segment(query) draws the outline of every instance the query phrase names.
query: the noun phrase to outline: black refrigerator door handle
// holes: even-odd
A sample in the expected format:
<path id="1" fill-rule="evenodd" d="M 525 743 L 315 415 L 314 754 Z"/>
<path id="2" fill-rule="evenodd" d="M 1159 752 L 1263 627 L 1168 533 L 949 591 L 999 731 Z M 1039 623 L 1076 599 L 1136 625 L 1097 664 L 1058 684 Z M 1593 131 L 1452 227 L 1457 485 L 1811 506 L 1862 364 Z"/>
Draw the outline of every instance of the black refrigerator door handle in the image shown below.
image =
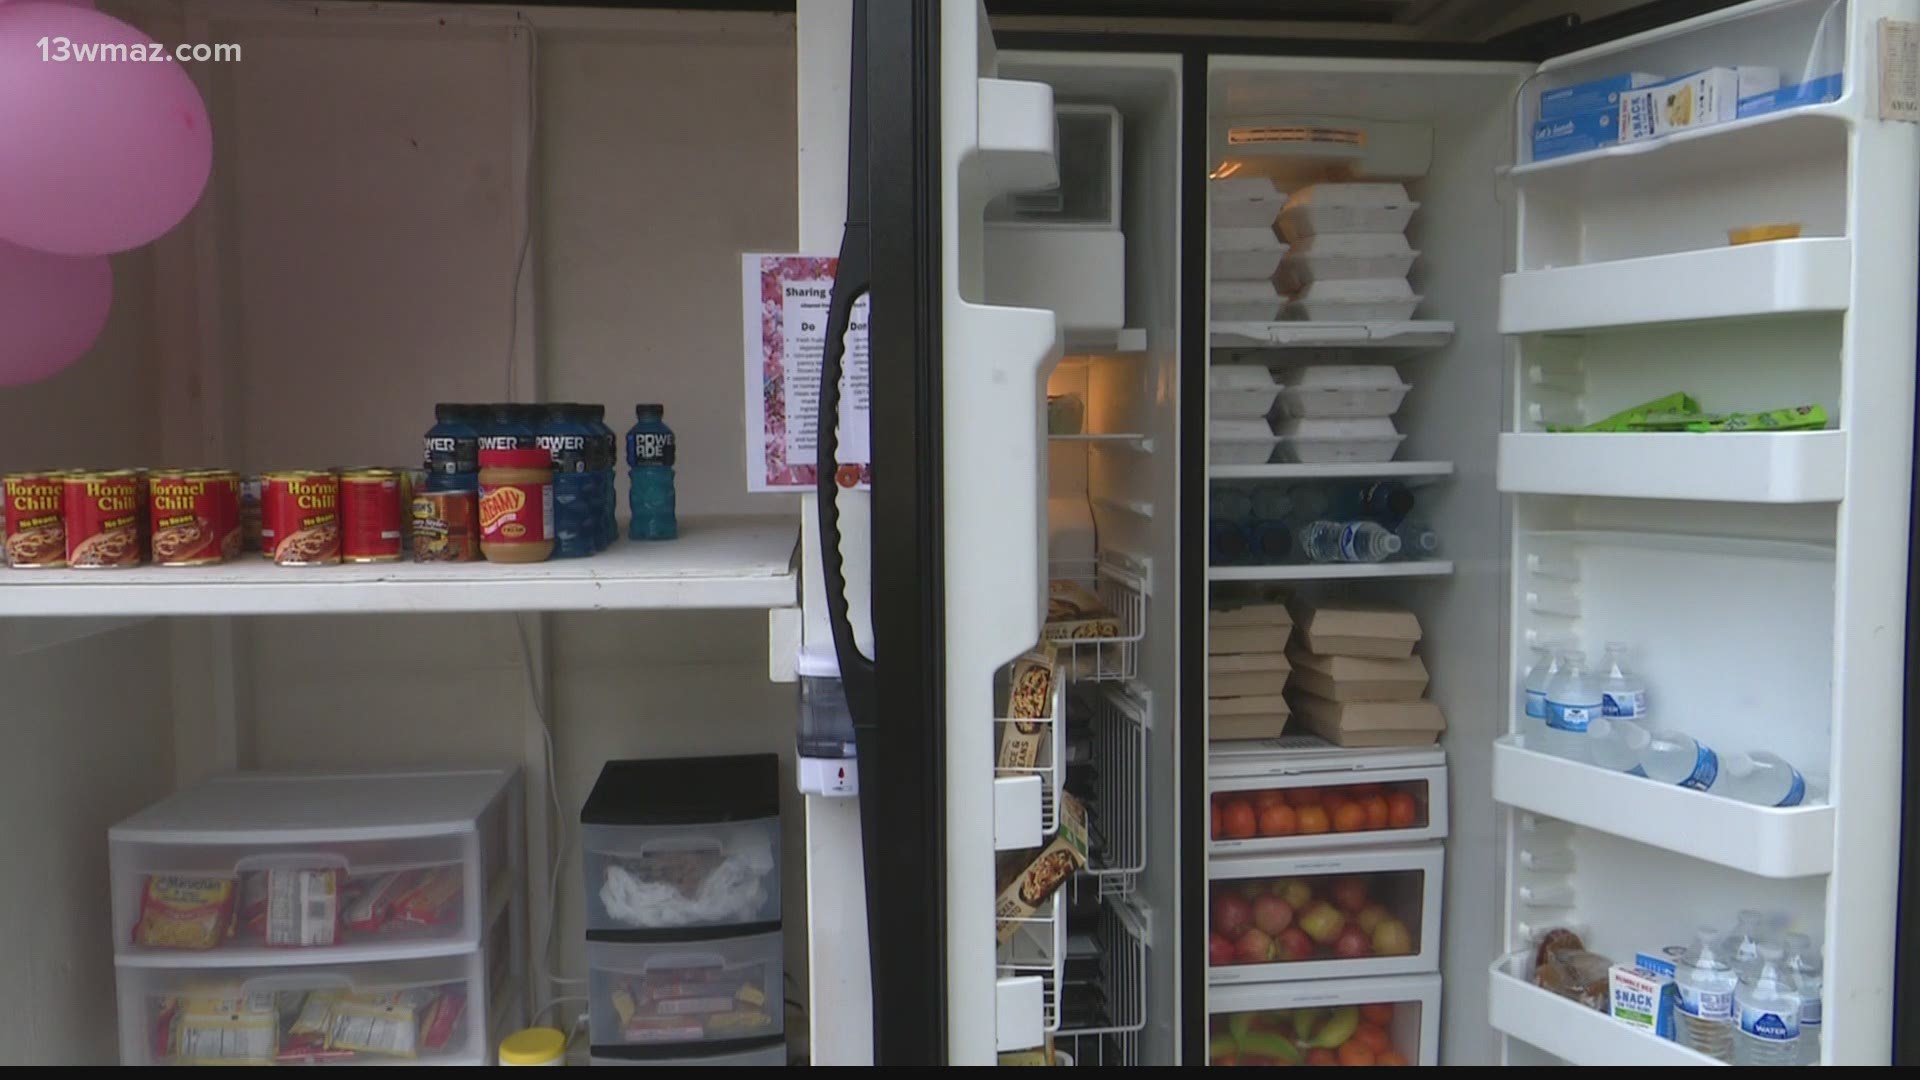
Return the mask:
<path id="1" fill-rule="evenodd" d="M 816 490 L 819 503 L 819 529 L 827 607 L 841 678 L 856 731 L 873 724 L 876 710 L 874 662 L 859 651 L 850 617 L 841 541 L 838 469 L 840 383 L 844 364 L 845 340 L 856 305 L 869 291 L 867 227 L 850 223 L 846 229 L 836 270 L 821 366 L 817 416 Z"/>

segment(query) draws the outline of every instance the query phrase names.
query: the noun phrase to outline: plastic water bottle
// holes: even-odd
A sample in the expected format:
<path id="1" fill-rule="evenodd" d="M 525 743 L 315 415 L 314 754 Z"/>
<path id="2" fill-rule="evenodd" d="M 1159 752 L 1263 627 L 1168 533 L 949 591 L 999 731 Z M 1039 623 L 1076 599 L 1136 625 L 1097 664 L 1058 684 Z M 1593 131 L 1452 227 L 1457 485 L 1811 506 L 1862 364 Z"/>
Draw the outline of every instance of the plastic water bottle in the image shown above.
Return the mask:
<path id="1" fill-rule="evenodd" d="M 1261 520 L 1255 523 L 1249 531 L 1251 557 L 1253 562 L 1264 565 L 1284 563 L 1292 560 L 1294 556 L 1294 540 L 1291 529 L 1282 522 Z"/>
<path id="2" fill-rule="evenodd" d="M 531 449 L 537 446 L 537 436 L 526 406 L 511 404 L 493 404 L 485 408 L 484 417 L 476 415 L 474 421 L 477 431 L 477 449 L 482 451 L 492 449 Z"/>
<path id="3" fill-rule="evenodd" d="M 1387 479 L 1339 485 L 1329 491 L 1325 513 L 1331 517 L 1380 521 L 1390 525 L 1399 523 L 1415 506 L 1414 492 L 1401 481 Z"/>
<path id="4" fill-rule="evenodd" d="M 616 471 L 619 458 L 619 436 L 605 421 L 605 406 L 597 405 L 583 405 L 583 420 L 592 436 L 594 467 L 598 482 L 597 504 L 599 516 L 596 550 L 604 550 L 618 538 L 617 509 L 618 504 Z"/>
<path id="5" fill-rule="evenodd" d="M 1401 541 L 1401 557 L 1417 560 L 1439 558 L 1441 545 L 1439 535 L 1425 522 L 1407 518 L 1395 528 L 1394 533 Z"/>
<path id="6" fill-rule="evenodd" d="M 1743 909 L 1738 914 L 1735 927 L 1721 943 L 1721 953 L 1734 968 L 1737 975 L 1750 982 L 1758 973 L 1762 947 L 1768 936 L 1766 912 L 1755 909 Z"/>
<path id="7" fill-rule="evenodd" d="M 1620 642 L 1607 642 L 1602 665 L 1602 714 L 1610 719 L 1625 720 L 1644 725 L 1648 722 L 1648 702 L 1645 682 L 1631 670 L 1628 660 L 1629 646 Z"/>
<path id="8" fill-rule="evenodd" d="M 1298 546 L 1309 562 L 1318 563 L 1346 562 L 1351 563 L 1378 563 L 1396 555 L 1401 549 L 1401 540 L 1379 523 L 1370 521 L 1341 522 L 1321 520 L 1308 524 L 1301 531 Z"/>
<path id="9" fill-rule="evenodd" d="M 1640 774 L 1662 783 L 1674 784 L 1698 791 L 1712 790 L 1719 773 L 1719 759 L 1715 751 L 1681 732 L 1659 728 L 1649 730 L 1649 741 L 1641 755 Z"/>
<path id="10" fill-rule="evenodd" d="M 1800 1064 L 1817 1065 L 1820 1059 L 1823 985 L 1821 955 L 1808 934 L 1793 933 L 1786 936 L 1786 968 L 1794 981 L 1794 988 L 1801 997 L 1800 1018 Z"/>
<path id="11" fill-rule="evenodd" d="M 1756 805 L 1779 807 L 1800 805 L 1806 799 L 1806 781 L 1801 773 L 1778 755 L 1765 751 L 1757 751 L 1751 754 L 1729 753 L 1721 757 L 1719 778 L 1711 790 L 1715 794 Z"/>
<path id="12" fill-rule="evenodd" d="M 1294 511 L 1294 501 L 1283 486 L 1278 484 L 1261 484 L 1254 489 L 1251 499 L 1250 514 L 1254 520 L 1262 522 L 1285 522 Z"/>
<path id="13" fill-rule="evenodd" d="M 1754 980 L 1740 985 L 1735 994 L 1738 1028 L 1735 1044 L 1734 1064 L 1742 1066 L 1792 1066 L 1802 1063 L 1799 1044 L 1801 998 L 1783 964 L 1764 959 Z"/>
<path id="14" fill-rule="evenodd" d="M 1524 742 L 1531 748 L 1543 748 L 1546 744 L 1541 735 L 1547 724 L 1547 687 L 1558 673 L 1559 654 L 1555 649 L 1545 646 L 1534 646 L 1534 662 L 1524 674 L 1522 683 L 1524 723 L 1522 731 Z"/>
<path id="15" fill-rule="evenodd" d="M 1575 650 L 1562 655 L 1559 671 L 1547 688 L 1547 723 L 1542 735 L 1542 751 L 1581 763 L 1588 760 L 1587 731 L 1590 721 L 1601 716 L 1601 696 L 1598 682 L 1587 670 L 1584 652 Z"/>
<path id="16" fill-rule="evenodd" d="M 1633 723 L 1612 721 L 1603 716 L 1590 720 L 1587 732 L 1588 756 L 1592 763 L 1600 768 L 1642 776 L 1646 775 L 1639 762 L 1650 742 L 1650 737 L 1646 731 Z"/>
<path id="17" fill-rule="evenodd" d="M 1246 522 L 1253 514 L 1255 499 L 1244 486 L 1230 484 L 1214 484 L 1211 494 L 1210 517 L 1235 522 Z"/>
<path id="18" fill-rule="evenodd" d="M 629 430 L 626 440 L 626 456 L 629 467 L 631 520 L 628 537 L 633 540 L 665 540 L 677 537 L 674 482 L 675 435 L 664 422 L 664 406 L 650 403 L 636 405 L 637 423 Z"/>
<path id="19" fill-rule="evenodd" d="M 1310 522 L 1329 516 L 1329 500 L 1327 486 L 1323 483 L 1299 483 L 1287 489 L 1287 494 L 1293 504 L 1292 519 L 1298 523 Z"/>
<path id="20" fill-rule="evenodd" d="M 1250 543 L 1246 529 L 1238 522 L 1216 516 L 1209 521 L 1209 558 L 1211 565 L 1220 566 L 1239 565 L 1250 561 Z"/>
<path id="21" fill-rule="evenodd" d="M 596 483 L 590 468 L 588 448 L 589 430 L 579 421 L 577 407 L 552 403 L 544 408 L 536 437 L 538 445 L 548 450 L 554 467 L 553 498 L 555 537 L 553 558 L 577 558 L 593 555 L 599 526 L 594 490 Z"/>
<path id="22" fill-rule="evenodd" d="M 1690 1048 L 1723 1061 L 1731 1061 L 1734 1020 L 1734 997 L 1738 976 L 1719 950 L 1717 929 L 1703 926 L 1697 930 L 1694 944 L 1676 966 L 1677 1016 L 1682 1042 Z"/>

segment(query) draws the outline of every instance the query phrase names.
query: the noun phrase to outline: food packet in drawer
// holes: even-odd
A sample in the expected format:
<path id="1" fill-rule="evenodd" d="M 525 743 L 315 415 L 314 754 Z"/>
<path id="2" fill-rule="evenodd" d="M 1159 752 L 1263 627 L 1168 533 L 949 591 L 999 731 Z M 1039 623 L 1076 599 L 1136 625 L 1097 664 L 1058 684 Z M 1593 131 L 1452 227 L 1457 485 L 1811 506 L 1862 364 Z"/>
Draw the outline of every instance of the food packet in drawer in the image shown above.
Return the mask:
<path id="1" fill-rule="evenodd" d="M 187 996 L 178 1001 L 171 1048 L 174 1059 L 183 1064 L 271 1064 L 278 1050 L 279 1015 L 273 993 L 232 993 Z"/>
<path id="2" fill-rule="evenodd" d="M 133 931 L 133 944 L 144 947 L 200 950 L 214 949 L 228 937 L 233 923 L 236 898 L 236 882 L 233 878 L 166 875 L 150 875 L 142 886 L 139 905 L 139 916 Z"/>
<path id="3" fill-rule="evenodd" d="M 1017 719 L 1037 719 L 1050 717 L 1056 668 L 1056 651 L 1052 642 L 1042 641 L 1011 663 L 1000 716 Z"/>
<path id="4" fill-rule="evenodd" d="M 341 871 L 332 869 L 304 870 L 275 868 L 265 872 L 265 898 L 261 926 L 265 943 L 270 946 L 297 947 L 331 946 L 336 943 L 341 916 L 340 893 Z"/>
<path id="5" fill-rule="evenodd" d="M 1057 642 L 1091 639 L 1116 638 L 1121 632 L 1118 618 L 1096 594 L 1080 583 L 1069 579 L 1056 579 L 1049 582 L 1048 611 L 1042 634 L 1046 640 Z"/>
<path id="6" fill-rule="evenodd" d="M 430 988 L 376 993 L 343 994 L 333 1005 L 328 1048 L 409 1058 L 419 1056 L 419 1018 L 423 1009 L 432 1003 L 438 993 Z"/>
<path id="7" fill-rule="evenodd" d="M 396 920 L 419 925 L 441 926 L 458 918 L 457 910 L 463 891 L 463 875 L 460 867 L 436 867 L 420 872 L 404 893 L 394 900 L 391 917 Z"/>

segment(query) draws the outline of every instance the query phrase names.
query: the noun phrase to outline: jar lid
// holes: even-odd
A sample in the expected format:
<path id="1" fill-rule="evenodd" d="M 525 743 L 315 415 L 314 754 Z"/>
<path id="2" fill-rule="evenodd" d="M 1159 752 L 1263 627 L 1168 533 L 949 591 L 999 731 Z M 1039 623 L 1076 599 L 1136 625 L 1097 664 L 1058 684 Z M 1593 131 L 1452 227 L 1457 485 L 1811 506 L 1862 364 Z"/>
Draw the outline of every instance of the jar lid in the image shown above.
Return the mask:
<path id="1" fill-rule="evenodd" d="M 564 1057 L 567 1041 L 566 1037 L 560 1030 L 544 1027 L 536 1027 L 517 1031 L 503 1039 L 499 1048 L 500 1065 L 530 1066 L 546 1064 Z"/>
<path id="2" fill-rule="evenodd" d="M 482 448 L 479 452 L 479 463 L 482 469 L 490 467 L 515 468 L 552 468 L 551 452 L 543 447 L 527 448 Z"/>

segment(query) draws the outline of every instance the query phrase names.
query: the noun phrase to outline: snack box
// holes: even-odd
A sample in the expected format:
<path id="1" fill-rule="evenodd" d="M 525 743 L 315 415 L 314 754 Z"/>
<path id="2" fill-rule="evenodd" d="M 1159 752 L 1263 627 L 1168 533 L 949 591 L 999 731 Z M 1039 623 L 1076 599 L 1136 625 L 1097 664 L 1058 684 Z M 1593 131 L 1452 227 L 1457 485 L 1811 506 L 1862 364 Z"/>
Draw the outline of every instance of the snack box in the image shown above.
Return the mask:
<path id="1" fill-rule="evenodd" d="M 1303 636 L 1304 652 L 1315 655 L 1403 659 L 1412 656 L 1414 644 L 1421 639 L 1422 633 L 1418 619 L 1409 611 L 1391 606 L 1350 603 L 1314 605 L 1301 600 L 1295 604 L 1294 616 Z"/>
<path id="2" fill-rule="evenodd" d="M 1056 677 L 1056 650 L 1051 642 L 1043 640 L 1011 663 L 1000 716 L 1011 719 L 1033 719 L 1044 718 L 1050 715 L 1054 681 Z"/>
<path id="3" fill-rule="evenodd" d="M 1611 108 L 1548 120 L 1537 121 L 1531 127 L 1531 161 L 1542 161 L 1614 145 L 1620 141 L 1619 108 Z"/>
<path id="4" fill-rule="evenodd" d="M 1306 726 L 1326 740 L 1342 747 L 1370 747 L 1433 744 L 1446 727 L 1444 716 L 1436 704 L 1426 700 L 1390 702 L 1336 702 L 1297 690 L 1290 697 L 1294 712 Z"/>
<path id="5" fill-rule="evenodd" d="M 1342 656 L 1318 656 L 1297 650 L 1292 655 L 1294 667 L 1293 679 L 1297 688 L 1335 702 L 1381 702 L 1418 700 L 1424 693 L 1429 681 L 1428 672 L 1419 656 L 1396 659 L 1365 658 Z"/>
<path id="6" fill-rule="evenodd" d="M 1003 943 L 1011 940 L 1020 924 L 1014 920 L 1031 917 L 1067 880 L 1086 866 L 1088 849 L 1088 827 L 1086 809 L 1074 796 L 1063 790 L 1059 795 L 1059 827 L 1052 839 L 1038 851 L 1013 853 L 1001 863 L 1001 887 L 995 906 L 998 940 Z"/>
<path id="7" fill-rule="evenodd" d="M 1739 115 L 1739 102 L 1778 90 L 1780 73 L 1774 68 L 1745 66 L 1733 68 L 1710 68 L 1654 85 L 1638 88 L 1622 95 L 1619 111 L 1619 141 L 1631 142 L 1732 120 Z"/>
<path id="8" fill-rule="evenodd" d="M 1676 1039 L 1675 1024 L 1676 988 L 1673 975 L 1640 968 L 1636 965 L 1615 964 L 1609 970 L 1609 1013 L 1614 1019 L 1669 1040 Z"/>
<path id="9" fill-rule="evenodd" d="M 1553 89 L 1542 91 L 1539 97 L 1539 120 L 1555 120 L 1596 111 L 1616 109 L 1624 92 L 1662 82 L 1662 75 L 1640 72 L 1625 72 Z"/>
<path id="10" fill-rule="evenodd" d="M 1071 579 L 1055 579 L 1049 582 L 1048 612 L 1043 629 L 1043 638 L 1050 642 L 1069 642 L 1077 640 L 1110 639 L 1120 636 L 1121 630 L 1118 617 L 1090 589 Z"/>
<path id="11" fill-rule="evenodd" d="M 1743 96 L 1738 104 L 1737 113 L 1738 118 L 1762 115 L 1791 108 L 1825 103 L 1837 100 L 1843 91 L 1843 77 L 1839 72 L 1749 96 Z"/>

